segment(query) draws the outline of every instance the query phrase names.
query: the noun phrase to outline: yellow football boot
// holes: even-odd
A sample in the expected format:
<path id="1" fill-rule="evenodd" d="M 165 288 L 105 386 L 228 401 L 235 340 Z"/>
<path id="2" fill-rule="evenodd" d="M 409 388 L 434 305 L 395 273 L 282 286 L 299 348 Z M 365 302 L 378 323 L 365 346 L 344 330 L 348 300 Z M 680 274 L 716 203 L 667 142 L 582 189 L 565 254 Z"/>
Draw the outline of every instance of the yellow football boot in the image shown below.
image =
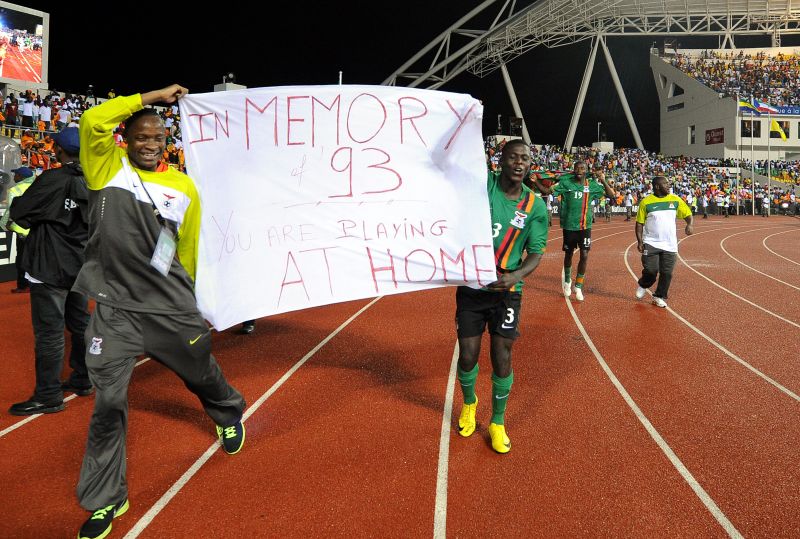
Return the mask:
<path id="1" fill-rule="evenodd" d="M 505 431 L 504 425 L 499 425 L 494 423 L 490 423 L 488 429 L 492 444 L 492 448 L 497 452 L 503 454 L 510 452 L 511 445 L 510 440 Z"/>
<path id="2" fill-rule="evenodd" d="M 478 401 L 476 396 L 475 402 L 471 404 L 463 404 L 462 410 L 459 419 L 459 434 L 464 437 L 468 437 L 476 430 L 476 412 Z"/>

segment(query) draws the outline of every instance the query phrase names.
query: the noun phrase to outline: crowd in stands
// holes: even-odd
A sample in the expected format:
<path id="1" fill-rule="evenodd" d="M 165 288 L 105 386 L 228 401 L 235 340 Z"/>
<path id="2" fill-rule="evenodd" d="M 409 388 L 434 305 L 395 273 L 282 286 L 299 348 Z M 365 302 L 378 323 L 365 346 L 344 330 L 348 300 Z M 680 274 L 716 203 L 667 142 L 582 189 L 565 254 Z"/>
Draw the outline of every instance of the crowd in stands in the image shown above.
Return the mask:
<path id="1" fill-rule="evenodd" d="M 674 55 L 670 60 L 671 64 L 710 88 L 726 97 L 752 97 L 774 106 L 800 105 L 800 56 L 780 52 L 773 56 L 763 52 L 748 54 L 741 50 L 723 51 L 701 51 L 699 57 L 680 53 Z"/>
<path id="2" fill-rule="evenodd" d="M 606 153 L 593 148 L 576 148 L 569 153 L 556 145 L 531 146 L 533 160 L 532 174 L 548 175 L 569 172 L 577 159 L 585 160 L 590 168 L 602 167 L 620 194 L 618 200 L 612 203 L 622 204 L 625 197 L 631 194 L 634 204 L 650 191 L 650 179 L 655 175 L 666 175 L 672 182 L 674 192 L 685 199 L 702 202 L 704 197 L 715 206 L 719 201 L 735 206 L 738 202 L 746 207 L 753 196 L 760 200 L 767 194 L 767 187 L 756 182 L 755 190 L 751 189 L 751 181 L 747 177 L 737 186 L 736 180 L 740 166 L 749 172 L 754 166 L 756 174 L 766 174 L 767 162 L 732 159 L 712 159 L 685 157 L 667 157 L 643 150 L 619 148 Z M 55 92 L 40 96 L 30 90 L 16 96 L 12 92 L 5 98 L 0 118 L 4 135 L 19 138 L 24 162 L 30 167 L 44 170 L 57 165 L 54 158 L 51 134 L 67 126 L 78 126 L 83 112 L 97 103 L 96 98 Z M 185 169 L 183 146 L 181 140 L 180 115 L 178 105 L 158 109 L 165 124 L 167 143 L 161 166 Z M 800 163 L 774 160 L 770 162 L 773 179 L 778 185 L 773 184 L 768 197 L 776 206 L 793 196 L 794 186 L 800 185 Z M 486 150 L 489 167 L 494 170 L 498 167 L 501 145 L 495 147 L 487 139 Z M 123 125 L 114 133 L 118 145 L 124 147 L 125 142 L 122 135 Z"/>
<path id="3" fill-rule="evenodd" d="M 611 204 L 622 205 L 625 198 L 630 194 L 634 205 L 651 191 L 651 177 L 658 175 L 666 176 L 670 180 L 673 191 L 701 212 L 704 198 L 713 212 L 720 207 L 735 208 L 738 202 L 742 212 L 752 212 L 752 199 L 755 194 L 757 208 L 766 195 L 773 207 L 781 207 L 784 201 L 792 205 L 792 212 L 797 209 L 794 197 L 794 185 L 800 185 L 800 179 L 796 176 L 792 183 L 772 184 L 771 189 L 759 182 L 751 189 L 751 180 L 747 177 L 737 186 L 739 166 L 749 171 L 751 163 L 746 161 L 682 157 L 667 157 L 651 152 L 635 149 L 618 148 L 610 152 L 603 152 L 595 148 L 584 147 L 574 148 L 572 152 L 566 152 L 561 147 L 547 145 L 535 146 L 531 147 L 532 157 L 532 173 L 544 177 L 571 172 L 575 160 L 586 160 L 589 170 L 602 167 L 618 193 L 618 199 Z M 498 167 L 502 143 L 496 146 L 487 140 L 486 149 L 489 166 L 494 171 Z M 785 166 L 797 172 L 797 163 L 773 162 L 773 166 Z M 756 161 L 756 172 L 767 164 Z"/>
<path id="4" fill-rule="evenodd" d="M 36 94 L 32 89 L 16 95 L 12 91 L 3 101 L 3 105 L 0 111 L 0 132 L 7 137 L 19 139 L 24 163 L 32 168 L 44 170 L 58 165 L 54 159 L 52 133 L 59 131 L 65 127 L 78 127 L 83 112 L 98 103 L 97 98 L 71 94 L 63 95 L 54 91 L 44 94 Z M 184 170 L 184 154 L 181 139 L 179 110 L 177 106 L 158 109 L 166 128 L 167 144 L 163 159 L 164 166 L 171 166 Z M 122 126 L 115 135 L 118 144 L 123 147 Z M 109 93 L 109 98 L 113 98 L 114 94 L 112 89 Z"/>

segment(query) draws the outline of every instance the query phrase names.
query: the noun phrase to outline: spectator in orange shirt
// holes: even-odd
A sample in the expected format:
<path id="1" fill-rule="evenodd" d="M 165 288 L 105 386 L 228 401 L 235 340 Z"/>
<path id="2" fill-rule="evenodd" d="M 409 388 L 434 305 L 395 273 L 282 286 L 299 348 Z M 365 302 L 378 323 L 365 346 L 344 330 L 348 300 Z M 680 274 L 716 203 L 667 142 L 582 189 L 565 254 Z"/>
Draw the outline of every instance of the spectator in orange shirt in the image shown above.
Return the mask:
<path id="1" fill-rule="evenodd" d="M 54 142 L 51 136 L 46 134 L 42 143 L 42 150 L 46 152 L 54 152 Z"/>
<path id="2" fill-rule="evenodd" d="M 33 149 L 34 143 L 35 145 L 35 140 L 30 130 L 25 130 L 21 138 L 20 142 L 20 146 L 22 150 L 28 150 Z"/>

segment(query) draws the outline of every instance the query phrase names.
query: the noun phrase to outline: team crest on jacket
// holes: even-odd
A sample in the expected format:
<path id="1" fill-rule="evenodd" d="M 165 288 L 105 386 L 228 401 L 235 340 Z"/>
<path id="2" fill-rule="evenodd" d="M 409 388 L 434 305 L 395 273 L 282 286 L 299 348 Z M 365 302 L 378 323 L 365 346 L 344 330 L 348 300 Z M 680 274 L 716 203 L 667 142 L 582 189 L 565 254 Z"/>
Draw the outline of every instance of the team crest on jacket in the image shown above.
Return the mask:
<path id="1" fill-rule="evenodd" d="M 88 353 L 95 355 L 100 355 L 102 352 L 101 344 L 102 344 L 103 340 L 102 338 L 92 337 L 92 345 L 91 343 Z"/>
<path id="2" fill-rule="evenodd" d="M 519 211 L 515 211 L 515 217 L 511 220 L 510 224 L 515 227 L 521 229 L 525 228 L 525 221 L 529 215 Z"/>
<path id="3" fill-rule="evenodd" d="M 176 198 L 175 196 L 170 195 L 166 193 L 163 193 L 165 199 L 163 202 L 163 206 L 167 208 L 171 207 L 172 203 L 172 200 Z"/>

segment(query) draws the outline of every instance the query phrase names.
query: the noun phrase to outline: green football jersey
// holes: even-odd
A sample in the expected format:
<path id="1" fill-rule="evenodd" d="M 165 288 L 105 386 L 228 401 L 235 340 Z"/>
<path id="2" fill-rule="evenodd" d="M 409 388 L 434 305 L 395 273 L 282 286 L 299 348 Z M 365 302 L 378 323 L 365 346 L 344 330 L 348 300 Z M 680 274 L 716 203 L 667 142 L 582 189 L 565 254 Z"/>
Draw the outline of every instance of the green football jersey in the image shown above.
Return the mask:
<path id="1" fill-rule="evenodd" d="M 605 187 L 593 179 L 589 179 L 588 184 L 584 185 L 576 181 L 573 174 L 567 174 L 560 177 L 560 180 L 553 190 L 553 197 L 561 195 L 561 205 L 559 211 L 561 227 L 566 230 L 579 230 L 592 229 L 592 200 L 600 199 L 605 193 Z"/>
<path id="2" fill-rule="evenodd" d="M 514 271 L 521 265 L 524 251 L 530 254 L 544 254 L 548 231 L 547 209 L 544 201 L 523 185 L 519 199 L 509 200 L 499 185 L 500 173 L 489 173 L 487 185 L 493 230 L 493 241 L 495 253 L 495 261 L 498 272 Z M 521 291 L 523 281 L 519 281 L 511 290 Z"/>

